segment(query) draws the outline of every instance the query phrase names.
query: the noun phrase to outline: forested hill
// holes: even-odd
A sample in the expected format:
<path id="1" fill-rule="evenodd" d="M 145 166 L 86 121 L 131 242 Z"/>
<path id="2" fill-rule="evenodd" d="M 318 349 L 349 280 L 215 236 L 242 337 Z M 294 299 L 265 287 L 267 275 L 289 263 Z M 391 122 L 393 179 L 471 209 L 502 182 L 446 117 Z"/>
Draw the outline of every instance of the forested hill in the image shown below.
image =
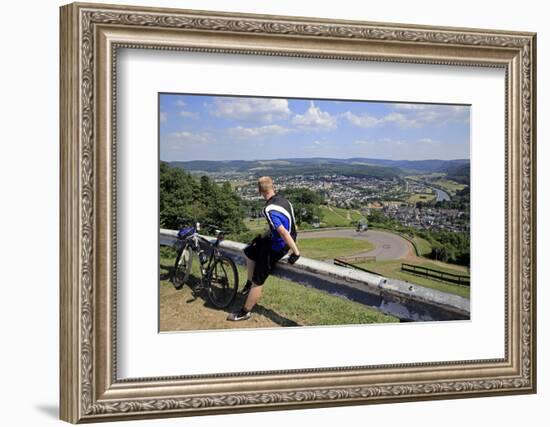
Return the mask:
<path id="1" fill-rule="evenodd" d="M 458 182 L 463 184 L 470 185 L 470 165 L 469 163 L 465 165 L 457 165 L 449 167 L 446 171 L 447 173 L 447 178 Z"/>
<path id="2" fill-rule="evenodd" d="M 396 168 L 386 166 L 372 165 L 358 162 L 348 161 L 344 161 L 337 159 L 309 159 L 288 159 L 244 161 L 240 160 L 230 161 L 204 161 L 170 162 L 170 166 L 176 167 L 192 172 L 204 172 L 208 173 L 217 172 L 237 172 L 252 173 L 258 175 L 284 176 L 291 175 L 336 174 L 347 176 L 365 177 L 392 178 L 401 175 L 401 171 Z"/>
<path id="3" fill-rule="evenodd" d="M 291 175 L 332 174 L 336 173 L 340 175 L 361 177 L 390 178 L 397 177 L 409 173 L 420 173 L 445 172 L 450 168 L 469 165 L 469 159 L 447 160 L 400 161 L 381 159 L 359 158 L 342 159 L 326 158 L 297 158 L 293 159 L 259 160 L 247 161 L 243 160 L 215 161 L 200 160 L 183 162 L 179 161 L 170 162 L 170 166 L 176 167 L 191 172 L 245 172 L 259 175 L 268 174 L 274 176 Z"/>

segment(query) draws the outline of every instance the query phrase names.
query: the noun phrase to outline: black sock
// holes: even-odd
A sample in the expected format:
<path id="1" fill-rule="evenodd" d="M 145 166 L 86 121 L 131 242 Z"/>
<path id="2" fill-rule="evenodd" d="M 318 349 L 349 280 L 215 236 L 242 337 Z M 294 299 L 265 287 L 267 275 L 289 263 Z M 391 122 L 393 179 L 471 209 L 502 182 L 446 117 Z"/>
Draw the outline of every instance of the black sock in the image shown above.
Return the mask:
<path id="1" fill-rule="evenodd" d="M 240 316 L 238 317 L 243 316 L 249 313 L 244 307 L 245 306 L 243 306 L 240 311 L 238 315 Z"/>
<path id="2" fill-rule="evenodd" d="M 245 286 L 246 287 L 251 287 L 252 285 L 252 284 L 251 280 L 247 280 Z"/>

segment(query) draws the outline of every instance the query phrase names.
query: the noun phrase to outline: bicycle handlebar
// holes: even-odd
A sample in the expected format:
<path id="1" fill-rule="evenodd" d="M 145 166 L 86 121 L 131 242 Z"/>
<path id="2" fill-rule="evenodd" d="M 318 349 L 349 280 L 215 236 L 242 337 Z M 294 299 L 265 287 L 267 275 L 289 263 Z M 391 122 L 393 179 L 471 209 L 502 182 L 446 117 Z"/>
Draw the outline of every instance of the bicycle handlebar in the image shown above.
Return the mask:
<path id="1" fill-rule="evenodd" d="M 195 226 L 199 223 L 201 227 L 218 228 L 220 228 L 218 226 L 209 224 L 203 223 L 195 218 L 187 217 L 177 217 L 176 219 L 177 223 L 181 224 L 184 223 L 189 223 Z"/>
<path id="2" fill-rule="evenodd" d="M 228 231 L 223 229 L 217 225 L 201 223 L 201 222 L 194 219 L 183 217 L 178 217 L 177 220 L 180 223 L 186 222 L 188 223 L 192 223 L 196 230 L 196 231 L 200 231 L 200 229 L 207 229 L 215 233 L 218 238 L 228 234 Z"/>

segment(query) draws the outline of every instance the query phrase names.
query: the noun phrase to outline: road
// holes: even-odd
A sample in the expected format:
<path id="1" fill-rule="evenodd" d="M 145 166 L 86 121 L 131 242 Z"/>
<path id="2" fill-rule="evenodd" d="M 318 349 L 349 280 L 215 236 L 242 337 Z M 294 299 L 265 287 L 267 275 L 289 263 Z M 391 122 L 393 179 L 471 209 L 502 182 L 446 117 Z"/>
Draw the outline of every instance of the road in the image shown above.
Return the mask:
<path id="1" fill-rule="evenodd" d="M 332 230 L 322 230 L 299 233 L 298 240 L 298 246 L 300 240 L 316 238 L 342 238 L 365 239 L 376 246 L 375 248 L 367 252 L 359 253 L 354 255 L 361 256 L 375 256 L 377 261 L 388 260 L 402 259 L 408 256 L 411 252 L 412 248 L 409 242 L 400 236 L 389 232 L 376 230 L 369 230 L 358 234 L 354 229 L 334 229 Z"/>

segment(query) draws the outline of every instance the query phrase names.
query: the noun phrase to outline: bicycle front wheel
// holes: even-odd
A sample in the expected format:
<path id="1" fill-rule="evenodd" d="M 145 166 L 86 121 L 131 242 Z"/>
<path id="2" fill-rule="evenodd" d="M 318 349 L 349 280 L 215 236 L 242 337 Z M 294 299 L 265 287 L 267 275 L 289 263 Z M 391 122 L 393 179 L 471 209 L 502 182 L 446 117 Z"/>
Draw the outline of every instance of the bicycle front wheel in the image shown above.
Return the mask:
<path id="1" fill-rule="evenodd" d="M 218 308 L 224 308 L 228 306 L 232 303 L 236 296 L 238 285 L 238 274 L 236 266 L 234 262 L 231 258 L 222 255 L 215 260 L 208 277 L 208 297 L 212 304 Z"/>

